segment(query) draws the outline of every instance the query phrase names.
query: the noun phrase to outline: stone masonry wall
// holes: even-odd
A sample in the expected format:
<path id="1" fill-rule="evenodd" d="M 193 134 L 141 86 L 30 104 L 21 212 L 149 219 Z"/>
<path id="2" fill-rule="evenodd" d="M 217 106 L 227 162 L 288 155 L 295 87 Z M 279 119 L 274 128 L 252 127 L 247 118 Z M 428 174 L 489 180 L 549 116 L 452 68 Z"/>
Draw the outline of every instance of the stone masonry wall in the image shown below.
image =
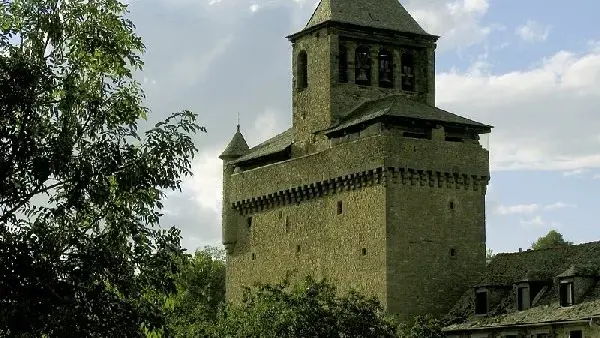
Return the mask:
<path id="1" fill-rule="evenodd" d="M 242 285 L 252 285 L 255 281 L 280 282 L 288 271 L 295 271 L 298 278 L 310 273 L 318 277 L 328 277 L 338 282 L 342 290 L 352 287 L 378 296 L 391 312 L 402 316 L 443 311 L 464 292 L 470 278 L 485 265 L 484 196 L 488 178 L 488 153 L 478 144 L 404 138 L 398 132 L 386 131 L 379 135 L 365 137 L 339 144 L 319 153 L 235 174 L 230 177 L 230 199 L 238 214 L 252 218 L 252 227 L 244 223 L 238 227 L 236 248 L 228 258 L 227 293 L 230 300 L 240 299 Z M 343 214 L 337 215 L 337 204 L 342 201 Z M 451 201 L 454 209 L 449 211 Z"/>
<path id="2" fill-rule="evenodd" d="M 341 290 L 353 287 L 376 295 L 385 301 L 385 191 L 378 183 L 374 169 L 383 167 L 384 137 L 373 136 L 331 148 L 319 153 L 235 174 L 230 177 L 230 201 L 235 202 L 244 217 L 252 217 L 252 229 L 245 224 L 237 228 L 238 241 L 232 254 L 227 256 L 227 299 L 235 301 L 241 299 L 242 285 L 251 286 L 255 281 L 270 282 L 281 282 L 289 271 L 295 271 L 298 279 L 310 274 L 319 277 L 328 277 L 340 282 Z M 255 207 L 268 199 L 273 200 L 275 193 L 283 191 L 296 197 L 305 186 L 330 179 L 333 186 L 328 193 L 316 198 L 298 199 L 283 201 L 277 205 L 271 204 Z M 338 178 L 371 170 L 370 183 L 355 189 L 339 186 L 343 182 Z M 342 201 L 342 215 L 337 214 L 337 201 Z M 367 249 L 367 255 L 362 255 L 362 248 Z"/>
<path id="3" fill-rule="evenodd" d="M 476 143 L 447 142 L 440 138 L 429 140 L 402 138 L 398 132 L 390 131 L 387 138 L 386 166 L 392 177 L 387 180 L 387 196 L 388 290 L 388 311 L 405 319 L 418 314 L 444 314 L 448 310 L 485 268 L 485 189 L 489 175 L 488 152 Z M 421 172 L 409 171 L 405 168 L 419 168 Z"/>
<path id="4" fill-rule="evenodd" d="M 385 258 L 385 190 L 380 184 L 359 190 L 341 192 L 336 194 L 295 204 L 291 204 L 247 215 L 252 218 L 252 226 L 239 228 L 239 239 L 234 254 L 227 257 L 227 299 L 235 301 L 241 299 L 243 286 L 251 286 L 257 282 L 277 283 L 282 281 L 289 272 L 294 273 L 291 277 L 292 282 L 310 275 L 319 278 L 325 277 L 335 284 L 341 292 L 355 289 L 367 295 L 375 296 L 385 301 L 386 297 Z M 342 201 L 342 213 L 338 214 L 338 201 Z"/>

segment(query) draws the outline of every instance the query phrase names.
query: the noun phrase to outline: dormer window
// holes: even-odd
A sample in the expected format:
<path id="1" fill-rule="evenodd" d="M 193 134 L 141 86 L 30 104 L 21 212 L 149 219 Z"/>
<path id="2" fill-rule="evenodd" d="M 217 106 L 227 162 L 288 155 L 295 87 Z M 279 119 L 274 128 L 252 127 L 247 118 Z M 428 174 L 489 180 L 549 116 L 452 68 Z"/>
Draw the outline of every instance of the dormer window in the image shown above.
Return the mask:
<path id="1" fill-rule="evenodd" d="M 408 91 L 415 92 L 415 66 L 414 57 L 410 54 L 403 54 L 401 60 L 401 64 L 402 70 L 401 74 L 402 78 L 402 91 Z"/>
<path id="2" fill-rule="evenodd" d="M 488 310 L 487 290 L 483 289 L 481 289 L 476 291 L 475 298 L 475 314 L 478 315 L 483 315 L 487 314 Z"/>
<path id="3" fill-rule="evenodd" d="M 531 295 L 529 286 L 519 286 L 517 289 L 517 300 L 518 310 L 521 311 L 529 309 L 531 306 Z"/>
<path id="4" fill-rule="evenodd" d="M 569 332 L 569 338 L 583 338 L 583 334 L 582 330 L 573 330 Z"/>
<path id="5" fill-rule="evenodd" d="M 359 85 L 371 85 L 371 64 L 370 51 L 368 47 L 363 46 L 357 48 L 355 54 L 355 62 L 356 66 L 355 73 L 355 83 Z"/>
<path id="6" fill-rule="evenodd" d="M 560 286 L 560 303 L 562 307 L 566 307 L 571 306 L 574 304 L 574 286 L 572 281 L 561 281 Z"/>
<path id="7" fill-rule="evenodd" d="M 381 50 L 379 53 L 379 86 L 385 88 L 393 88 L 393 57 L 391 53 L 385 50 Z"/>

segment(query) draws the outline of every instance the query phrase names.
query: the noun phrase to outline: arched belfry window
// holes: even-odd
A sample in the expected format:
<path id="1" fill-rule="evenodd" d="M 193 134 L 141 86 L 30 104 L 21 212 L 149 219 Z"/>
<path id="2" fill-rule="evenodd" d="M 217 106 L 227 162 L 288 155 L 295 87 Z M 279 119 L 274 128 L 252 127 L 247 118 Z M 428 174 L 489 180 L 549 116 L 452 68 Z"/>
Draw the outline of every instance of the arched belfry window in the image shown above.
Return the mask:
<path id="1" fill-rule="evenodd" d="M 401 62 L 402 72 L 401 70 L 402 82 L 402 90 L 407 91 L 415 91 L 415 62 L 414 58 L 412 54 L 406 53 L 402 55 Z"/>
<path id="2" fill-rule="evenodd" d="M 298 54 L 297 65 L 297 88 L 300 89 L 306 88 L 308 85 L 308 60 L 306 51 L 302 51 Z"/>
<path id="3" fill-rule="evenodd" d="M 348 55 L 346 46 L 340 45 L 339 50 L 339 82 L 342 83 L 347 83 L 348 81 Z"/>
<path id="4" fill-rule="evenodd" d="M 371 85 L 371 64 L 370 51 L 368 47 L 363 46 L 356 48 L 355 57 L 355 83 L 361 85 Z"/>
<path id="5" fill-rule="evenodd" d="M 379 86 L 386 88 L 393 88 L 393 57 L 392 53 L 386 50 L 380 50 L 378 57 L 379 65 Z"/>

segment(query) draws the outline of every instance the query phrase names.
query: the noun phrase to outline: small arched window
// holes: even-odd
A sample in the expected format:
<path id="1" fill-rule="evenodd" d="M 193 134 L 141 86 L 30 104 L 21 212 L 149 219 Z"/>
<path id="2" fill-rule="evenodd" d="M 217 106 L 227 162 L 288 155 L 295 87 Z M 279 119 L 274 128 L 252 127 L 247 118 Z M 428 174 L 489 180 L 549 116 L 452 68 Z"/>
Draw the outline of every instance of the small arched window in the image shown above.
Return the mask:
<path id="1" fill-rule="evenodd" d="M 401 74 L 402 78 L 402 90 L 407 91 L 411 91 L 411 92 L 415 91 L 415 66 L 414 57 L 410 54 L 406 53 L 402 55 L 401 62 L 402 70 Z"/>
<path id="2" fill-rule="evenodd" d="M 342 83 L 347 83 L 348 81 L 348 57 L 347 48 L 344 46 L 340 45 L 339 50 L 339 82 Z"/>
<path id="3" fill-rule="evenodd" d="M 381 50 L 378 57 L 379 65 L 379 86 L 386 88 L 393 88 L 393 57 L 392 53 L 391 53 L 386 50 Z"/>
<path id="4" fill-rule="evenodd" d="M 371 85 L 371 64 L 370 51 L 368 47 L 363 46 L 357 48 L 355 54 L 355 83 L 359 85 Z"/>
<path id="5" fill-rule="evenodd" d="M 297 65 L 297 88 L 300 89 L 306 88 L 308 85 L 308 60 L 306 51 L 302 51 L 298 54 Z"/>

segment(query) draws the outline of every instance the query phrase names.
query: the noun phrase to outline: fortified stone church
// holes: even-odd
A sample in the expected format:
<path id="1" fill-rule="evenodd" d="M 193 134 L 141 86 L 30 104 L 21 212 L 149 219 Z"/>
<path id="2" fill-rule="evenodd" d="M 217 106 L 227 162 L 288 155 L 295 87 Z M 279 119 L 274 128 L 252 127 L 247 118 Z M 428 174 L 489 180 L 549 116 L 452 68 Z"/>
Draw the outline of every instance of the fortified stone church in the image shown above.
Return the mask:
<path id="1" fill-rule="evenodd" d="M 479 143 L 480 135 L 490 133 L 492 127 L 435 107 L 435 48 L 439 37 L 426 33 L 397 0 L 322 0 L 303 30 L 288 36 L 293 46 L 292 125 L 290 129 L 250 149 L 239 129 L 220 157 L 223 161 L 223 243 L 227 252 L 227 300 L 234 301 L 241 299 L 243 287 L 259 282 L 280 283 L 290 272 L 295 279 L 311 275 L 318 278 L 326 277 L 342 291 L 352 289 L 378 297 L 389 313 L 404 319 L 417 315 L 429 314 L 440 317 L 452 311 L 462 321 L 485 305 L 485 313 L 493 314 L 494 303 L 503 295 L 511 300 L 514 280 L 506 278 L 507 287 L 499 293 L 483 286 L 473 288 L 486 273 L 485 193 L 489 178 L 489 153 Z M 461 335 L 477 326 L 454 327 L 453 335 Z M 478 296 L 482 287 L 489 297 Z M 493 272 L 502 275 L 501 267 Z"/>

